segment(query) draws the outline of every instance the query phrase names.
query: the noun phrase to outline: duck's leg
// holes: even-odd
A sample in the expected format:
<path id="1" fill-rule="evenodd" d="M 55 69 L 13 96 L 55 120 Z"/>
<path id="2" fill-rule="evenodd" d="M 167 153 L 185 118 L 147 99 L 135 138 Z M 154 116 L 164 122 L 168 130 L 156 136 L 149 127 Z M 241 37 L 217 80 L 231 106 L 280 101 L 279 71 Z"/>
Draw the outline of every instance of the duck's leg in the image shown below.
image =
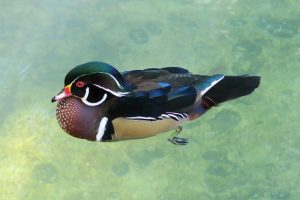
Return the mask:
<path id="1" fill-rule="evenodd" d="M 172 143 L 176 145 L 184 145 L 188 144 L 188 139 L 182 138 L 183 137 L 178 137 L 178 136 L 181 132 L 183 128 L 180 126 L 178 126 L 175 131 L 168 140 Z"/>

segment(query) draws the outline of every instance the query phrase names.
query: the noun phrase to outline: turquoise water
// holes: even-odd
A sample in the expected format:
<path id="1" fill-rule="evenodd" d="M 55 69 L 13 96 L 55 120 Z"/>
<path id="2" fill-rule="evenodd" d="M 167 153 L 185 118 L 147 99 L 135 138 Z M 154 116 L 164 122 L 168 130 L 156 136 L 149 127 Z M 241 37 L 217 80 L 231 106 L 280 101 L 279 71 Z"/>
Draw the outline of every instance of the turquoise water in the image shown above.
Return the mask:
<path id="1" fill-rule="evenodd" d="M 300 199 L 300 116 L 299 112 L 300 58 L 300 2 L 296 0 L 179 0 L 167 1 L 107 0 L 39 1 L 35 0 L 19 1 L 0 0 L 0 98 L 0 200 L 7 200 L 86 200 L 90 199 L 125 200 L 181 200 L 264 199 L 269 200 Z M 262 76 L 261 87 L 251 95 L 216 107 L 197 120 L 185 125 L 183 134 L 191 142 L 185 147 L 173 145 L 167 141 L 169 133 L 146 139 L 112 143 L 95 143 L 77 139 L 65 134 L 58 126 L 55 115 L 55 104 L 50 103 L 51 98 L 61 90 L 65 74 L 73 67 L 92 60 L 101 60 L 112 64 L 122 71 L 149 67 L 182 66 L 195 73 L 204 74 L 224 73 L 229 74 L 258 74 Z"/>

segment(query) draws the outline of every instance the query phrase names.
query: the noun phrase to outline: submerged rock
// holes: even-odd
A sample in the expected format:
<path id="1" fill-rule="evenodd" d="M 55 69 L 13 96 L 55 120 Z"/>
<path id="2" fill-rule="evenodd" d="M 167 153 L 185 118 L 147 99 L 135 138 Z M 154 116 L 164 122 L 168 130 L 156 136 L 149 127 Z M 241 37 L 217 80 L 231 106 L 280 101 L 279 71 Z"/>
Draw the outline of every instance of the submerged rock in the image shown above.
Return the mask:
<path id="1" fill-rule="evenodd" d="M 112 192 L 108 195 L 108 199 L 106 200 L 116 200 L 120 199 L 120 195 L 121 197 L 120 193 L 116 192 Z"/>
<path id="2" fill-rule="evenodd" d="M 215 47 L 210 44 L 201 42 L 200 44 L 200 42 L 198 43 L 196 42 L 192 44 L 192 48 L 198 58 L 198 56 L 205 58 L 215 58 L 217 56 L 217 52 L 218 52 Z"/>
<path id="3" fill-rule="evenodd" d="M 205 180 L 206 185 L 208 189 L 215 193 L 220 193 L 224 191 L 229 190 L 232 188 L 232 185 L 226 181 L 219 177 L 210 177 Z"/>
<path id="4" fill-rule="evenodd" d="M 217 176 L 221 177 L 225 177 L 229 175 L 230 175 L 231 172 L 227 170 L 229 169 L 224 168 L 224 166 L 220 165 L 221 166 L 216 166 L 214 165 L 210 167 L 206 170 L 209 175 Z"/>
<path id="5" fill-rule="evenodd" d="M 290 194 L 288 192 L 282 191 L 275 191 L 277 192 L 272 192 L 271 195 L 271 199 L 274 200 L 286 200 L 290 198 Z"/>
<path id="6" fill-rule="evenodd" d="M 233 27 L 237 27 L 238 28 L 243 27 L 248 24 L 248 21 L 242 18 L 237 18 L 239 19 L 235 18 L 231 20 L 229 20 L 229 24 Z"/>
<path id="7" fill-rule="evenodd" d="M 300 27 L 300 23 L 298 19 L 297 20 L 291 19 L 278 19 L 267 17 L 263 17 L 258 20 L 257 25 L 263 30 L 268 32 L 274 36 L 284 38 L 289 38 L 293 37 L 298 34 L 298 31 Z"/>
<path id="8" fill-rule="evenodd" d="M 136 149 L 134 149 L 130 150 L 129 157 L 137 163 L 141 167 L 145 167 L 149 165 L 153 160 L 158 159 L 159 159 L 165 156 L 164 152 L 161 149 L 153 147 L 148 147 L 150 148 L 140 151 L 136 151 Z"/>
<path id="9" fill-rule="evenodd" d="M 58 171 L 54 165 L 50 163 L 43 163 L 35 166 L 32 172 L 32 178 L 40 183 L 42 183 L 46 184 L 55 182 L 58 178 L 59 174 Z"/>
<path id="10" fill-rule="evenodd" d="M 242 58 L 242 59 L 247 58 L 252 58 L 257 56 L 261 54 L 262 50 L 262 48 L 259 44 L 254 41 L 244 40 L 240 41 L 239 41 L 233 46 L 232 51 L 235 57 L 239 59 Z"/>
<path id="11" fill-rule="evenodd" d="M 260 40 L 242 40 L 235 43 L 235 44 L 232 48 L 232 52 L 234 59 L 233 65 L 231 69 L 234 73 L 239 75 L 244 74 L 252 74 L 258 72 L 263 65 L 265 61 L 261 58 L 262 50 L 262 46 L 264 41 Z"/>
<path id="12" fill-rule="evenodd" d="M 129 35 L 129 39 L 133 41 L 135 43 L 141 45 L 139 44 L 144 44 L 148 42 L 149 41 L 149 37 L 147 32 L 143 29 L 137 28 L 138 29 L 134 29 L 130 31 Z"/>
<path id="13" fill-rule="evenodd" d="M 84 200 L 85 199 L 83 194 L 81 193 L 83 192 L 77 192 L 67 195 L 66 196 L 64 199 L 65 200 Z"/>
<path id="14" fill-rule="evenodd" d="M 241 119 L 240 115 L 237 113 L 233 111 L 229 110 L 223 110 L 215 115 L 214 119 L 211 120 L 211 126 L 215 131 L 219 131 L 221 133 L 226 132 L 231 129 L 232 129 L 240 123 Z"/>
<path id="15" fill-rule="evenodd" d="M 156 22 L 150 22 L 146 24 L 145 28 L 150 34 L 157 35 L 161 34 L 162 30 L 160 24 Z"/>
<path id="16" fill-rule="evenodd" d="M 112 171 L 115 175 L 119 176 L 123 176 L 127 174 L 129 171 L 129 165 L 125 162 L 120 161 L 116 163 L 112 166 Z"/>
<path id="17" fill-rule="evenodd" d="M 222 151 L 218 151 L 214 150 L 213 151 L 209 151 L 205 152 L 202 156 L 202 158 L 209 161 L 222 162 L 227 161 L 227 156 L 226 152 Z"/>
<path id="18" fill-rule="evenodd" d="M 241 62 L 243 61 L 234 63 L 234 64 L 231 68 L 232 72 L 237 75 L 250 74 L 254 74 L 258 72 L 260 72 L 259 71 L 263 65 L 263 62 L 259 60 L 256 62 L 243 62 L 245 63 Z"/>
<path id="19" fill-rule="evenodd" d="M 187 31 L 188 34 L 191 34 L 191 32 L 198 32 L 199 30 L 199 26 L 197 22 L 193 18 L 189 18 L 185 16 L 183 17 L 182 15 L 178 14 L 171 14 L 167 16 L 167 19 L 169 24 L 169 28 L 173 30 Z"/>

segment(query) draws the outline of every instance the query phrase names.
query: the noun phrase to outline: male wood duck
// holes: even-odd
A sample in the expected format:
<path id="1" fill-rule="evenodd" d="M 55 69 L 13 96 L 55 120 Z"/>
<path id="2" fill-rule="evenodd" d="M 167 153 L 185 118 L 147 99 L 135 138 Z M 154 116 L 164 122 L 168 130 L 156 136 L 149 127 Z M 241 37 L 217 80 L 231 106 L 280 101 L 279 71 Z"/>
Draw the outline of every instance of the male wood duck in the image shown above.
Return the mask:
<path id="1" fill-rule="evenodd" d="M 174 134 L 169 138 L 170 143 L 182 145 L 187 144 L 188 140 L 178 136 L 182 129 L 181 124 L 187 121 L 193 120 L 199 117 L 212 107 L 218 105 L 223 102 L 241 97 L 249 94 L 260 85 L 260 76 L 226 76 L 219 74 L 211 76 L 191 74 L 188 70 L 178 67 L 152 68 L 141 70 L 128 71 L 121 73 L 111 65 L 101 62 L 89 62 L 78 66 L 69 71 L 64 80 L 64 88 L 59 94 L 52 98 L 52 102 L 58 101 L 56 113 L 57 118 L 60 125 L 67 133 L 75 137 L 95 141 L 112 141 L 143 138 L 156 135 L 171 130 L 175 130 Z"/>

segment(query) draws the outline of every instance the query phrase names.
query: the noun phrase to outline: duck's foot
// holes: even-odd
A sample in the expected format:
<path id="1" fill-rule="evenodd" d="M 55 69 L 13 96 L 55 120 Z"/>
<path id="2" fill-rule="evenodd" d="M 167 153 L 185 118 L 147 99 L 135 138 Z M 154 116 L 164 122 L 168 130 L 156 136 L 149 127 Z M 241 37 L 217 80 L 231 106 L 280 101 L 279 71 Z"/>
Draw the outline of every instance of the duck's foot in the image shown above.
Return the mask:
<path id="1" fill-rule="evenodd" d="M 188 139 L 182 138 L 183 137 L 178 137 L 178 136 L 181 132 L 182 131 L 182 127 L 180 126 L 178 126 L 174 133 L 173 132 L 172 136 L 167 140 L 176 145 L 184 145 L 188 144 Z"/>
<path id="2" fill-rule="evenodd" d="M 183 138 L 179 137 L 172 137 L 168 139 L 170 142 L 176 145 L 184 145 L 188 144 L 188 139 Z"/>

